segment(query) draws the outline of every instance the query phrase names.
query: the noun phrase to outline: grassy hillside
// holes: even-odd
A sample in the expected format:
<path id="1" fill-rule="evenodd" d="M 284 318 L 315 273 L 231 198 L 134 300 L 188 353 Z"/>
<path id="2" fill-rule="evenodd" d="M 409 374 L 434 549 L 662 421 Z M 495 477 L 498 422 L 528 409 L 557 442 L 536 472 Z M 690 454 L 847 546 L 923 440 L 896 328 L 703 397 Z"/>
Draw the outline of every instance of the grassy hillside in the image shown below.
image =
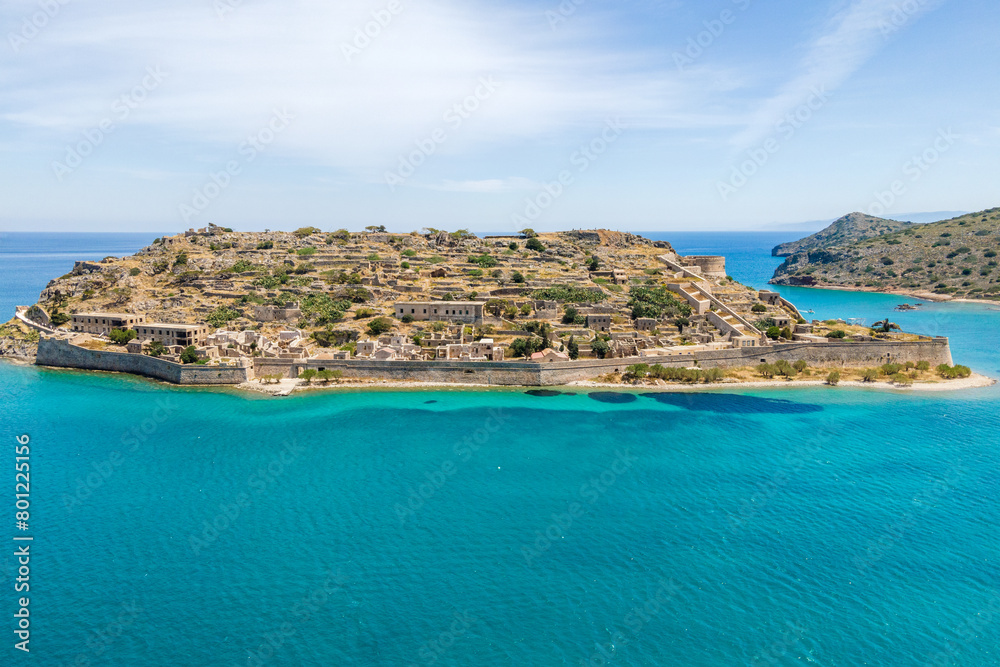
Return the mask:
<path id="1" fill-rule="evenodd" d="M 838 286 L 889 291 L 903 291 L 941 298 L 975 298 L 1000 299 L 1000 273 L 997 269 L 997 256 L 1000 251 L 1000 207 L 939 222 L 913 226 L 864 240 L 843 244 L 833 244 L 793 254 L 776 270 L 772 283 L 783 285 L 822 286 Z"/>
<path id="2" fill-rule="evenodd" d="M 847 215 L 833 222 L 826 228 L 812 235 L 794 242 L 781 244 L 772 249 L 772 257 L 787 257 L 794 254 L 811 250 L 849 244 L 912 227 L 913 223 L 903 222 L 875 217 L 856 212 Z"/>

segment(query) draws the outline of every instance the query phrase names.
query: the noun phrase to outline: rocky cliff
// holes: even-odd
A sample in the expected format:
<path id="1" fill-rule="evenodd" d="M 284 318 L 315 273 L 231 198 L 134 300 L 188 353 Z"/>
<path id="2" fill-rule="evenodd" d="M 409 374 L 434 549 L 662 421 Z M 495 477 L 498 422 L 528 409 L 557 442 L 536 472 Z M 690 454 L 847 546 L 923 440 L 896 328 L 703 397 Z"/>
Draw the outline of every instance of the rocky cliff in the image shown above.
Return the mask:
<path id="1" fill-rule="evenodd" d="M 997 255 L 1000 250 L 1000 209 L 996 208 L 934 223 L 911 225 L 875 237 L 843 244 L 834 243 L 791 254 L 775 272 L 771 284 L 810 286 L 834 286 L 883 291 L 915 293 L 926 298 L 963 298 L 1000 299 L 1000 274 L 997 270 Z"/>
<path id="2" fill-rule="evenodd" d="M 819 232 L 794 242 L 781 244 L 772 249 L 772 256 L 785 257 L 798 253 L 835 246 L 845 245 L 912 227 L 912 223 L 879 218 L 855 212 L 838 219 Z"/>

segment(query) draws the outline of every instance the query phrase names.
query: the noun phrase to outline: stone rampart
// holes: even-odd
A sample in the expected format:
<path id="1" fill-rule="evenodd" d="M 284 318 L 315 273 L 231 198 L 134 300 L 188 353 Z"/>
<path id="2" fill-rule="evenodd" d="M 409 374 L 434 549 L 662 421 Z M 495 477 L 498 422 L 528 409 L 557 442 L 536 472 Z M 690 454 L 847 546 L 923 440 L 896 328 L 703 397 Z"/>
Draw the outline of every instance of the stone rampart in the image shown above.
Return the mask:
<path id="1" fill-rule="evenodd" d="M 88 350 L 58 339 L 41 339 L 37 361 L 39 365 L 133 373 L 180 384 L 234 384 L 265 375 L 295 378 L 306 368 L 339 370 L 345 378 L 377 378 L 462 384 L 509 386 L 548 386 L 589 379 L 611 372 L 619 371 L 634 363 L 656 363 L 670 367 L 732 368 L 752 366 L 764 362 L 804 360 L 811 365 L 833 365 L 849 367 L 874 367 L 888 362 L 927 361 L 933 366 L 953 363 L 947 337 L 908 342 L 888 341 L 842 341 L 822 343 L 779 343 L 772 346 L 703 351 L 656 358 L 583 359 L 569 362 L 535 363 L 520 361 L 488 362 L 436 361 L 378 361 L 363 359 L 340 360 L 254 359 L 252 368 L 221 368 L 178 364 L 142 355 Z"/>
<path id="2" fill-rule="evenodd" d="M 177 384 L 194 385 L 230 385 L 248 381 L 248 369 L 244 367 L 225 368 L 204 366 L 194 364 L 184 365 L 144 355 L 119 352 L 97 351 L 73 345 L 68 340 L 52 338 L 42 338 L 39 342 L 36 365 L 129 373 L 154 378 Z"/>

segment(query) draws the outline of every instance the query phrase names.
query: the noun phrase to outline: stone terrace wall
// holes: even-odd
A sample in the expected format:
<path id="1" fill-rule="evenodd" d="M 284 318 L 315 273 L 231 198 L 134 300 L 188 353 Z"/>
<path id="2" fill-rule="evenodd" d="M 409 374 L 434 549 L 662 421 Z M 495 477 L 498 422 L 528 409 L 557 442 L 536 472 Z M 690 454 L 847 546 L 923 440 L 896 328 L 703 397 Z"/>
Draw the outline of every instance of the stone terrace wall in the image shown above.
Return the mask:
<path id="1" fill-rule="evenodd" d="M 244 382 L 248 379 L 248 368 L 222 368 L 179 364 L 145 355 L 91 350 L 70 344 L 66 339 L 42 338 L 39 343 L 36 365 L 129 373 L 154 378 L 177 384 L 196 385 L 229 385 Z"/>

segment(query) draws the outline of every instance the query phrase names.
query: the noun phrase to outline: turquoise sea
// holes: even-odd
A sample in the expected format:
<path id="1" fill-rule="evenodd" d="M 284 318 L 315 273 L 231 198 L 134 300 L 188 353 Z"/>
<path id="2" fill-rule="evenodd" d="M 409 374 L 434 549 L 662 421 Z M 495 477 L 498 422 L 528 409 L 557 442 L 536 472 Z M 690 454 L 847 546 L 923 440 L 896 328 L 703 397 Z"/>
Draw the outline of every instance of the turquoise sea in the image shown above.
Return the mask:
<path id="1" fill-rule="evenodd" d="M 8 615 L 3 665 L 241 666 L 252 665 L 634 665 L 667 666 L 794 665 L 1000 666 L 1000 506 L 1000 390 L 993 388 L 936 395 L 849 389 L 764 390 L 652 395 L 571 390 L 552 396 L 519 390 L 469 391 L 341 392 L 275 399 L 165 386 L 141 379 L 0 364 L 0 399 L 7 488 L 3 539 L 14 537 L 14 437 L 31 437 L 31 655 L 14 650 L 13 618 Z M 818 317 L 892 318 L 910 330 L 952 335 L 955 361 L 1000 376 L 996 305 L 934 304 L 912 313 L 891 313 L 901 297 L 794 289 L 782 291 Z M 777 262 L 767 252 L 789 235 L 663 234 L 683 252 L 727 253 L 733 277 L 761 287 Z M 9 547 L 0 561 L 5 581 L 12 582 L 18 566 Z M 12 583 L 4 583 L 3 610 L 12 615 L 17 605 Z M 32 294 L 7 297 L 28 304 Z"/>

